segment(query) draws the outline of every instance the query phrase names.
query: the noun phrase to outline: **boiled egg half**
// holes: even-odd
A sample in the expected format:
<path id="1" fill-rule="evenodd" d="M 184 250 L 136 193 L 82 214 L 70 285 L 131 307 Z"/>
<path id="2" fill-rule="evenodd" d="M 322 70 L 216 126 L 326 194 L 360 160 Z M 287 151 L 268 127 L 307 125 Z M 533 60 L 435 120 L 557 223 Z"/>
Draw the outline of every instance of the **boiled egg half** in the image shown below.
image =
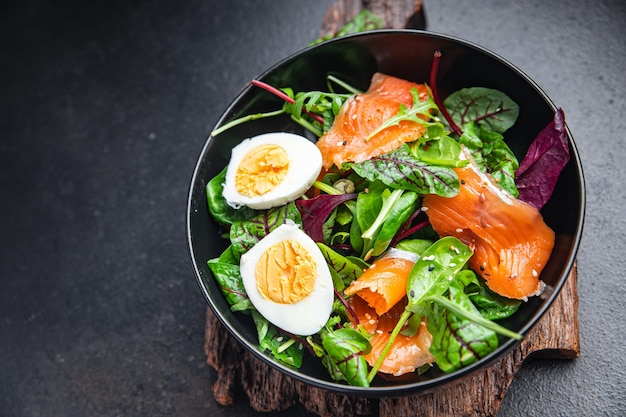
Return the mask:
<path id="1" fill-rule="evenodd" d="M 242 256 L 240 262 L 240 269 L 244 287 L 252 303 L 261 315 L 276 326 L 294 335 L 307 336 L 316 333 L 325 325 L 331 314 L 334 297 L 332 277 L 322 252 L 313 240 L 294 223 L 288 223 L 277 227 Z"/>
<path id="2" fill-rule="evenodd" d="M 255 209 L 266 209 L 282 205 L 294 200 L 304 194 L 313 184 L 321 171 L 322 165 L 322 156 L 319 148 L 305 137 L 291 133 L 281 132 L 263 134 L 247 139 L 232 149 L 231 157 L 228 167 L 223 192 L 224 198 L 231 207 L 238 208 L 245 206 Z"/>

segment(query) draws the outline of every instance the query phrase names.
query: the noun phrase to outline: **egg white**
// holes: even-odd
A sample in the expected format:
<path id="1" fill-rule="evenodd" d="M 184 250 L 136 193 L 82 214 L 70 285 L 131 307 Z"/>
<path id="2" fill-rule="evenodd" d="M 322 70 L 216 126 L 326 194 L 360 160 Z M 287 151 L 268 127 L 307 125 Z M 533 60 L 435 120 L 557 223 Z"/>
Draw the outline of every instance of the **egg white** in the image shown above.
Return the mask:
<path id="1" fill-rule="evenodd" d="M 279 206 L 294 200 L 301 196 L 313 185 L 322 169 L 322 154 L 318 147 L 306 138 L 292 133 L 280 132 L 263 134 L 247 139 L 232 149 L 230 161 L 227 170 L 223 191 L 224 198 L 231 207 L 238 208 L 245 206 L 255 209 L 266 209 Z M 267 144 L 274 144 L 284 149 L 288 156 L 289 162 L 289 168 L 285 178 L 272 190 L 263 195 L 250 197 L 243 195 L 237 191 L 235 184 L 236 172 L 244 157 L 253 148 Z"/>
<path id="2" fill-rule="evenodd" d="M 321 251 L 314 241 L 295 224 L 291 223 L 281 225 L 266 236 L 240 258 L 240 269 L 244 287 L 250 300 L 261 315 L 276 326 L 295 335 L 306 336 L 316 333 L 325 325 L 331 314 L 334 297 L 332 278 L 327 264 Z M 289 304 L 276 303 L 266 298 L 259 292 L 255 275 L 255 269 L 260 257 L 273 245 L 284 240 L 294 240 L 300 243 L 309 253 L 316 265 L 317 276 L 312 292 L 305 298 L 295 303 Z"/>

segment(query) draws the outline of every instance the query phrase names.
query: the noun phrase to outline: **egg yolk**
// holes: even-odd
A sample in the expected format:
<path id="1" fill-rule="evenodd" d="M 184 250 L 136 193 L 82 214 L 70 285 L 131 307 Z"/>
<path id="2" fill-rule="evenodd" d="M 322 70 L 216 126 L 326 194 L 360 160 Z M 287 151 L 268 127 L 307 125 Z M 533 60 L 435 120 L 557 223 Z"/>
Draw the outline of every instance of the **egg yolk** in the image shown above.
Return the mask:
<path id="1" fill-rule="evenodd" d="M 277 185 L 281 183 L 287 174 L 289 169 L 289 159 L 286 151 L 280 146 L 273 144 L 265 144 L 256 147 L 247 152 L 239 165 L 235 175 L 235 187 L 239 193 L 248 197 L 259 196 L 263 195 L 274 189 Z"/>
<path id="2" fill-rule="evenodd" d="M 284 240 L 273 245 L 261 255 L 255 267 L 255 275 L 258 289 L 262 296 L 276 303 L 285 304 L 295 303 L 305 298 L 313 291 L 317 275 L 315 262 L 305 247 L 295 240 Z"/>

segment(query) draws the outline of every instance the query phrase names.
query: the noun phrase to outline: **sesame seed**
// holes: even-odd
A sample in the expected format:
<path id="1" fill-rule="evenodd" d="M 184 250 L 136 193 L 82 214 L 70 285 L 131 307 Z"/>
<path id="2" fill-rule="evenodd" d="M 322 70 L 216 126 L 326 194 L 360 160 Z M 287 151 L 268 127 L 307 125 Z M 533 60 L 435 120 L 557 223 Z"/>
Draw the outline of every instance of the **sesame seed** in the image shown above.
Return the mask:
<path id="1" fill-rule="evenodd" d="M 461 228 L 457 228 L 456 231 L 458 233 L 462 233 L 463 231 L 463 229 Z"/>
<path id="2" fill-rule="evenodd" d="M 533 269 L 532 271 L 532 275 L 533 277 L 537 277 L 538 276 L 538 272 L 537 271 Z"/>
<path id="3" fill-rule="evenodd" d="M 281 336 L 280 335 L 277 339 L 278 342 L 282 342 L 284 338 Z"/>
<path id="4" fill-rule="evenodd" d="M 372 319 L 371 318 L 368 322 L 368 323 L 373 325 L 376 324 L 376 320 Z"/>
<path id="5" fill-rule="evenodd" d="M 428 207 L 424 206 L 422 206 L 421 210 L 423 211 L 427 211 L 428 209 Z"/>

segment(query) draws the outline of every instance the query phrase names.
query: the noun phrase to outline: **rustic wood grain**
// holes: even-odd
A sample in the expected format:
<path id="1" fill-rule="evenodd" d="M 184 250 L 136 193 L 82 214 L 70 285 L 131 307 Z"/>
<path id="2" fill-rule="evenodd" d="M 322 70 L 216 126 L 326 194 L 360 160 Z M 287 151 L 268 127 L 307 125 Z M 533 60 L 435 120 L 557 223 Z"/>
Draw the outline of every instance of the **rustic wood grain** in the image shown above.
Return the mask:
<path id="1" fill-rule="evenodd" d="M 231 405 L 239 395 L 246 395 L 252 409 L 263 412 L 281 411 L 300 403 L 308 411 L 323 417 L 340 416 L 348 417 L 367 416 L 391 417 L 416 416 L 426 417 L 465 416 L 490 417 L 495 416 L 506 393 L 516 374 L 527 358 L 537 356 L 566 359 L 578 357 L 580 352 L 578 317 L 577 271 L 575 265 L 561 291 L 548 311 L 517 347 L 491 366 L 456 384 L 442 387 L 434 391 L 395 398 L 371 399 L 351 397 L 308 386 L 275 370 L 241 347 L 225 329 L 209 308 L 206 315 L 205 350 L 208 364 L 216 370 L 217 376 L 213 389 L 215 400 L 225 406 Z M 384 17 L 384 27 L 393 28 L 409 27 L 424 29 L 425 23 L 422 0 L 339 0 L 327 10 L 320 37 L 336 32 L 364 8 L 368 9 Z"/>
<path id="2" fill-rule="evenodd" d="M 425 29 L 425 18 L 422 0 L 339 0 L 327 10 L 319 37 L 336 34 L 343 26 L 357 15 L 362 9 L 367 9 L 375 13 L 383 19 L 383 27 L 388 28 L 403 28 L 410 27 L 416 29 Z"/>

